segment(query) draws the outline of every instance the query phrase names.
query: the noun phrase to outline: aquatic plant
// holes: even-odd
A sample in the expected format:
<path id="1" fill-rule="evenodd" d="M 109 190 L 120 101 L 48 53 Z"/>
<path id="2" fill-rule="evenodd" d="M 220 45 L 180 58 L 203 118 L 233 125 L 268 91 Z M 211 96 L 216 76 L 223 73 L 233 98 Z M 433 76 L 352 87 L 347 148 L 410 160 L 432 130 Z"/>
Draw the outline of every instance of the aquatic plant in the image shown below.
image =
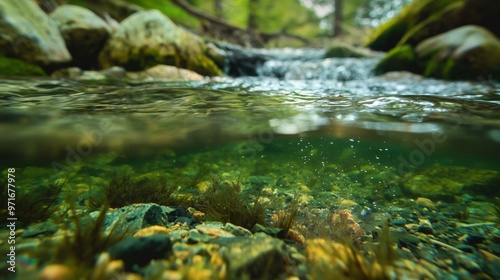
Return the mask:
<path id="1" fill-rule="evenodd" d="M 59 238 L 46 241 L 34 252 L 35 258 L 41 261 L 45 268 L 54 266 L 67 269 L 71 279 L 100 279 L 91 277 L 94 273 L 92 269 L 97 260 L 99 254 L 106 251 L 109 247 L 123 239 L 128 232 L 116 233 L 113 226 L 107 233 L 104 229 L 106 214 L 110 205 L 104 205 L 95 219 L 93 219 L 86 213 L 77 213 L 73 203 L 69 203 L 69 210 L 65 214 L 70 221 L 64 223 L 65 231 L 62 240 Z M 62 215 L 59 219 L 66 219 Z M 43 269 L 41 273 L 47 273 Z"/>
<path id="2" fill-rule="evenodd" d="M 108 184 L 100 189 L 100 193 L 96 194 L 91 194 L 90 201 L 90 207 L 99 207 L 105 203 L 109 203 L 110 207 L 117 208 L 123 207 L 135 203 L 156 203 L 162 205 L 175 206 L 180 204 L 183 200 L 176 195 L 177 189 L 174 185 L 169 184 L 164 177 L 137 179 L 132 178 L 131 176 L 124 172 L 120 173 L 115 170 L 111 173 L 111 178 Z"/>
<path id="3" fill-rule="evenodd" d="M 394 251 L 391 245 L 387 223 L 386 223 L 382 230 L 377 247 L 371 246 L 369 252 L 363 252 L 358 248 L 354 247 L 352 243 L 346 240 L 339 242 L 334 242 L 323 239 L 308 240 L 306 244 L 306 254 L 310 279 L 395 279 L 392 277 L 405 272 L 394 268 L 394 263 L 396 259 Z"/>
<path id="4" fill-rule="evenodd" d="M 353 245 L 357 248 L 360 248 L 360 244 L 359 239 L 364 235 L 364 231 L 355 220 L 351 212 L 344 209 L 333 213 L 327 210 L 321 211 L 314 211 L 310 210 L 306 219 L 302 219 L 297 223 L 297 228 L 307 239 L 322 238 L 348 244 L 349 243 Z"/>
<path id="5" fill-rule="evenodd" d="M 200 197 L 197 208 L 206 211 L 209 218 L 224 222 L 228 222 L 250 229 L 257 223 L 261 224 L 265 224 L 264 213 L 268 205 L 260 200 L 260 194 L 251 204 L 241 193 L 240 177 L 237 181 L 224 181 L 218 176 L 216 175 L 211 178 L 208 188 Z"/>
<path id="6" fill-rule="evenodd" d="M 57 181 L 55 183 L 47 185 L 43 185 L 33 188 L 25 188 L 16 195 L 16 205 L 22 206 L 15 209 L 16 217 L 26 226 L 39 221 L 44 221 L 50 218 L 52 214 L 56 211 L 60 201 L 60 194 L 66 182 L 66 179 Z M 7 201 L 7 182 L 6 182 L 0 186 L 0 199 L 3 201 Z M 8 216 L 7 207 L 2 207 L 0 210 L 0 216 L 4 222 Z"/>
<path id="7" fill-rule="evenodd" d="M 295 221 L 299 211 L 299 197 L 296 192 L 293 197 L 292 201 L 288 207 L 289 208 L 278 210 L 274 216 L 275 222 L 274 226 L 280 228 L 284 230 L 287 236 L 292 226 L 297 222 Z"/>

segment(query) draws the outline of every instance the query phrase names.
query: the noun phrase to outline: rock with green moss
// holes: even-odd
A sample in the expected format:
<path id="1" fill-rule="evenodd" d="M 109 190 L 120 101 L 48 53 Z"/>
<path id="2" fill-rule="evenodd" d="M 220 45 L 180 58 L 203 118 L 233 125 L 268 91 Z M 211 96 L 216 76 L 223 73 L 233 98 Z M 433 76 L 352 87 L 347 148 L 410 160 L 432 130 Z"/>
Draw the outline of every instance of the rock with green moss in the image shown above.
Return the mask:
<path id="1" fill-rule="evenodd" d="M 138 71 L 160 64 L 170 65 L 194 71 L 202 75 L 211 76 L 223 74 L 217 66 L 206 54 L 206 46 L 203 40 L 199 37 L 185 30 L 178 27 L 167 17 L 157 10 L 151 10 L 137 13 L 132 15 L 123 21 L 120 26 L 109 40 L 99 56 L 99 60 L 102 67 L 106 68 L 116 65 L 125 67 L 127 70 Z"/>
<path id="2" fill-rule="evenodd" d="M 388 51 L 397 45 L 400 40 L 415 26 L 426 19 L 433 14 L 438 13 L 449 5 L 464 0 L 442 0 L 438 1 L 432 0 L 414 0 L 411 4 L 404 8 L 398 15 L 376 29 L 368 41 L 367 46 L 371 49 L 381 51 Z"/>
<path id="3" fill-rule="evenodd" d="M 454 80 L 461 79 L 475 80 L 481 78 L 491 77 L 496 80 L 500 80 L 500 40 L 483 27 L 472 26 L 464 26 L 427 39 L 422 42 L 415 48 L 407 44 L 393 49 L 378 63 L 375 69 L 376 74 L 379 74 L 391 71 L 409 71 L 429 77 Z"/>
<path id="4" fill-rule="evenodd" d="M 333 42 L 327 49 L 325 53 L 324 58 L 355 58 L 370 57 L 375 55 L 368 50 L 362 48 L 358 48 L 348 44 L 341 42 Z"/>
<path id="5" fill-rule="evenodd" d="M 422 42 L 416 47 L 416 51 L 419 61 L 425 62 L 423 69 L 424 76 L 427 76 L 446 79 L 470 79 L 474 80 L 480 77 L 492 77 L 495 79 L 500 79 L 500 40 L 493 34 L 484 28 L 477 26 L 470 25 L 461 27 L 430 38 Z"/>
<path id="6" fill-rule="evenodd" d="M 43 65 L 62 63 L 67 62 L 71 60 L 71 56 L 67 49 L 55 22 L 38 7 L 34 1 L 28 0 L 20 0 L 16 1 L 0 1 L 0 55 L 11 57 L 16 57 L 28 62 Z"/>
<path id="7" fill-rule="evenodd" d="M 464 167 L 453 166 L 449 167 L 436 166 L 414 173 L 410 173 L 406 175 L 402 185 L 404 190 L 418 197 L 439 198 L 452 198 L 456 195 L 460 195 L 465 191 L 473 193 L 484 194 L 495 196 L 499 194 L 498 185 L 500 182 L 500 176 L 498 172 L 493 170 L 481 170 L 471 169 Z"/>
<path id="8" fill-rule="evenodd" d="M 83 68 L 88 68 L 97 65 L 97 57 L 111 33 L 111 29 L 106 22 L 91 11 L 85 8 L 73 5 L 63 5 L 58 7 L 52 12 L 50 16 L 56 22 L 68 48 L 73 58 L 72 64 L 76 65 Z"/>
<path id="9" fill-rule="evenodd" d="M 389 52 L 384 57 L 376 66 L 374 70 L 375 74 L 380 74 L 392 71 L 408 71 L 418 73 L 417 63 L 417 59 L 416 54 L 413 48 L 409 45 L 405 45 L 403 46 L 394 48 Z"/>
<path id="10" fill-rule="evenodd" d="M 4 57 L 0 56 L 0 76 L 45 76 L 45 72 L 38 66 L 17 59 Z"/>
<path id="11" fill-rule="evenodd" d="M 477 25 L 482 26 L 494 33 L 496 36 L 500 36 L 500 25 L 498 22 L 498 15 L 500 11 L 500 1 L 494 0 L 445 0 L 441 1 L 427 0 L 414 0 L 411 4 L 404 9 L 400 14 L 378 28 L 371 37 L 367 45 L 370 49 L 387 51 L 396 46 L 401 46 L 407 44 L 415 46 L 427 38 L 434 36 L 465 25 Z"/>

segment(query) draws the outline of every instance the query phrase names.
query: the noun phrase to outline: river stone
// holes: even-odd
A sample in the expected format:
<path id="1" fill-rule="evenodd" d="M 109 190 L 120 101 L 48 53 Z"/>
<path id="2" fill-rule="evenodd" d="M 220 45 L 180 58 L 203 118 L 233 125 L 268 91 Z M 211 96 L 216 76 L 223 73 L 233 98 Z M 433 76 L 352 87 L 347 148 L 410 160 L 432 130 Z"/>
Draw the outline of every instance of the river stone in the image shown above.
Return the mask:
<path id="1" fill-rule="evenodd" d="M 192 81 L 203 80 L 204 77 L 195 72 L 189 70 L 178 68 L 174 66 L 164 65 L 157 65 L 143 71 L 137 72 L 128 72 L 127 77 L 132 80 L 157 81 Z"/>
<path id="2" fill-rule="evenodd" d="M 247 239 L 242 239 L 241 241 L 230 244 L 222 252 L 228 264 L 229 274 L 231 279 L 241 279 L 245 278 L 254 279 L 281 279 L 286 269 L 286 264 L 291 261 L 287 252 L 285 243 L 281 240 L 270 237 L 257 235 L 257 238 Z"/>
<path id="3" fill-rule="evenodd" d="M 108 250 L 112 259 L 120 259 L 124 261 L 126 271 L 132 271 L 135 265 L 141 267 L 147 265 L 151 260 L 165 258 L 168 254 L 172 252 L 172 243 L 169 237 L 163 234 L 158 234 L 150 236 L 126 239 L 110 247 Z"/>
<path id="4" fill-rule="evenodd" d="M 99 56 L 99 60 L 102 67 L 105 68 L 115 65 L 122 66 L 131 71 L 139 71 L 160 64 L 170 65 L 194 71 L 202 75 L 212 76 L 221 74 L 221 71 L 212 60 L 205 55 L 206 46 L 203 40 L 199 37 L 183 29 L 178 27 L 167 17 L 157 10 L 150 10 L 136 13 L 125 19 L 120 26 L 108 41 Z"/>
<path id="5" fill-rule="evenodd" d="M 446 167 L 442 166 L 436 166 L 413 173 L 406 174 L 402 185 L 405 191 L 418 196 L 433 198 L 444 198 L 453 199 L 455 195 L 459 195 L 465 191 L 472 193 L 487 194 L 494 195 L 498 194 L 498 185 L 500 181 L 500 177 L 497 171 L 491 170 L 482 170 L 470 169 L 465 167 L 453 166 Z"/>
<path id="6" fill-rule="evenodd" d="M 73 58 L 73 64 L 83 68 L 88 68 L 97 64 L 97 57 L 111 33 L 111 29 L 106 22 L 91 11 L 85 8 L 73 5 L 63 5 L 58 7 L 50 16 L 56 22 L 68 48 Z"/>
<path id="7" fill-rule="evenodd" d="M 458 28 L 425 40 L 416 47 L 416 53 L 420 61 L 426 61 L 424 68 L 424 75 L 440 78 L 449 79 L 477 79 L 481 76 L 484 78 L 491 76 L 497 78 L 500 74 L 500 40 L 493 34 L 486 29 L 479 26 L 470 25 Z"/>
<path id="8" fill-rule="evenodd" d="M 141 229 L 156 225 L 163 226 L 167 226 L 169 221 L 168 214 L 176 210 L 172 208 L 152 203 L 148 203 L 146 204 L 134 204 L 110 211 L 106 214 L 106 218 L 104 226 L 106 231 L 112 231 L 115 233 L 125 233 L 128 235 L 132 235 Z M 99 211 L 91 212 L 91 216 L 99 216 Z"/>
<path id="9" fill-rule="evenodd" d="M 47 65 L 67 62 L 71 60 L 71 56 L 66 47 L 63 39 L 57 27 L 57 24 L 36 5 L 35 1 L 27 0 L 19 0 L 15 1 L 0 1 L 0 55 L 11 56 L 16 57 L 28 62 L 43 65 Z"/>

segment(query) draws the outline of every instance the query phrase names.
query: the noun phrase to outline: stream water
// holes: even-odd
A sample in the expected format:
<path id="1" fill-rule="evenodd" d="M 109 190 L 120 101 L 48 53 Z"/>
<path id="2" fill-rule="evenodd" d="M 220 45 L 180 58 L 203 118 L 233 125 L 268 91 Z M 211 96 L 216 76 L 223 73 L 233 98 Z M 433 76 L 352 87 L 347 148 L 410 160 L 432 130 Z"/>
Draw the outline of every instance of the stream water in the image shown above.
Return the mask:
<path id="1" fill-rule="evenodd" d="M 275 50 L 268 53 L 268 57 L 255 66 L 253 76 L 224 77 L 194 82 L 144 82 L 140 83 L 34 79 L 0 79 L 0 170 L 6 179 L 7 168 L 16 168 L 20 193 L 66 178 L 76 197 L 91 186 L 106 185 L 112 169 L 125 169 L 137 176 L 164 175 L 176 182 L 178 177 L 201 181 L 210 179 L 206 174 L 218 174 L 225 179 L 235 180 L 241 177 L 244 186 L 264 185 L 279 192 L 296 192 L 310 194 L 318 200 L 310 203 L 322 207 L 337 207 L 331 195 L 355 201 L 362 208 L 352 208 L 359 215 L 367 206 L 372 212 L 385 211 L 379 205 L 390 205 L 394 200 L 427 196 L 425 187 L 420 191 L 407 184 L 413 175 L 443 177 L 465 187 L 457 191 L 443 190 L 428 194 L 433 200 L 442 199 L 451 202 L 454 196 L 474 195 L 498 206 L 498 186 L 491 187 L 490 183 L 471 183 L 457 175 L 464 172 L 500 172 L 500 85 L 484 77 L 474 81 L 446 81 L 429 79 L 406 73 L 396 73 L 375 77 L 371 71 L 378 58 L 354 59 L 319 59 L 321 53 L 314 51 Z M 477 218 L 498 222 L 496 213 L 493 218 L 481 216 Z"/>

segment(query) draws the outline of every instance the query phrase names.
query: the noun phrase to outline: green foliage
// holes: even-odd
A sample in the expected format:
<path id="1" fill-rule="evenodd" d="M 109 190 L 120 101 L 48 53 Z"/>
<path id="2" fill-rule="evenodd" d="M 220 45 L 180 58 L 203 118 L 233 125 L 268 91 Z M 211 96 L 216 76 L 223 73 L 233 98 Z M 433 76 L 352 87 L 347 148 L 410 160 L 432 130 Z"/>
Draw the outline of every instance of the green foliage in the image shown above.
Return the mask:
<path id="1" fill-rule="evenodd" d="M 197 208 L 199 208 L 206 211 L 209 218 L 223 222 L 228 222 L 250 229 L 257 223 L 264 224 L 264 212 L 268 204 L 261 202 L 257 197 L 252 205 L 245 197 L 241 195 L 241 187 L 239 179 L 236 181 L 224 181 L 218 176 L 213 176 L 208 188 L 201 196 Z"/>
<path id="2" fill-rule="evenodd" d="M 43 69 L 36 65 L 31 64 L 17 59 L 0 56 L 0 76 L 47 76 Z"/>
<path id="3" fill-rule="evenodd" d="M 100 194 L 91 194 L 90 203 L 90 207 L 99 207 L 105 203 L 109 203 L 112 208 L 117 208 L 136 203 L 156 203 L 162 205 L 175 206 L 184 202 L 176 195 L 177 187 L 167 183 L 165 177 L 134 179 L 129 175 L 124 172 L 120 173 L 114 170 L 111 174 L 111 178 L 109 184 L 100 189 Z"/>

